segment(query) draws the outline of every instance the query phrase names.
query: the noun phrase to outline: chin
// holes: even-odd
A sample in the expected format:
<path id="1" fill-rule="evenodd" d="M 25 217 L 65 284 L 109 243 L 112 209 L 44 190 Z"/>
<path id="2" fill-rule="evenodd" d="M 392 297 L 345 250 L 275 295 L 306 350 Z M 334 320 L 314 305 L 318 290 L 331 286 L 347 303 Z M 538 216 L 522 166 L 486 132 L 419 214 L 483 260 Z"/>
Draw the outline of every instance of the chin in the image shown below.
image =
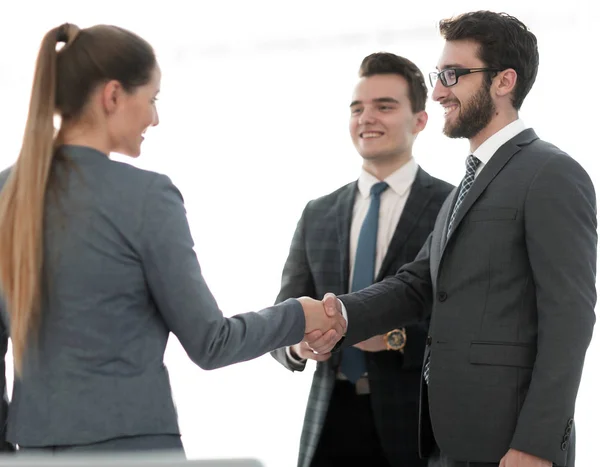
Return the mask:
<path id="1" fill-rule="evenodd" d="M 125 156 L 133 158 L 138 158 L 141 154 L 141 148 L 140 147 L 136 148 L 121 148 L 114 151 Z"/>
<path id="2" fill-rule="evenodd" d="M 459 138 L 463 138 L 463 137 L 457 125 L 450 124 L 446 124 L 445 126 L 444 124 L 443 131 L 444 135 L 450 138 L 454 139 Z"/>
<path id="3" fill-rule="evenodd" d="M 380 149 L 370 148 L 369 149 L 361 148 L 361 152 L 360 150 L 359 153 L 364 159 L 374 159 L 378 158 L 380 154 L 384 152 L 384 151 Z"/>
<path id="4" fill-rule="evenodd" d="M 380 152 L 365 152 L 361 154 L 362 158 L 367 161 L 375 161 L 384 157 Z"/>

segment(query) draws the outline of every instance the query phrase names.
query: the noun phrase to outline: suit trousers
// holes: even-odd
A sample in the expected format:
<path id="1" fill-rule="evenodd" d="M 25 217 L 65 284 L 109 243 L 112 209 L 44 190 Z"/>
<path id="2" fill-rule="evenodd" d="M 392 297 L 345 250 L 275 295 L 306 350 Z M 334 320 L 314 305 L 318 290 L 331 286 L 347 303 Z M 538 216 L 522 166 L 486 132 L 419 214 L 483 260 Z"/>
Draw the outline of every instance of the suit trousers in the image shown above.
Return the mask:
<path id="1" fill-rule="evenodd" d="M 369 395 L 357 395 L 353 384 L 348 381 L 336 380 L 321 436 L 312 462 L 310 467 L 346 467 L 350 465 L 362 465 L 372 467 L 391 467 L 384 455 L 374 422 Z"/>

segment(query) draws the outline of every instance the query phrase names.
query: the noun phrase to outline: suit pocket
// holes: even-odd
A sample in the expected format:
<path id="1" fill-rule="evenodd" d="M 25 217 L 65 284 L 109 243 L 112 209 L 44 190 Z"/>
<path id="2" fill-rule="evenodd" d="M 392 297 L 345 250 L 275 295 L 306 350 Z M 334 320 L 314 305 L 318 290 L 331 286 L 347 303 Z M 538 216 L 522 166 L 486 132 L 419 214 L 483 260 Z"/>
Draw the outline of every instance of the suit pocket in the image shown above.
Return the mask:
<path id="1" fill-rule="evenodd" d="M 468 216 L 468 221 L 472 222 L 491 221 L 505 221 L 516 220 L 517 216 L 518 210 L 514 208 L 507 208 L 496 207 L 492 208 L 478 209 L 473 209 L 469 211 Z"/>
<path id="2" fill-rule="evenodd" d="M 470 364 L 481 365 L 489 365 L 506 366 L 526 368 L 533 368 L 536 356 L 536 347 L 532 345 L 515 343 L 511 343 L 482 341 L 473 341 L 470 347 L 469 358 Z"/>

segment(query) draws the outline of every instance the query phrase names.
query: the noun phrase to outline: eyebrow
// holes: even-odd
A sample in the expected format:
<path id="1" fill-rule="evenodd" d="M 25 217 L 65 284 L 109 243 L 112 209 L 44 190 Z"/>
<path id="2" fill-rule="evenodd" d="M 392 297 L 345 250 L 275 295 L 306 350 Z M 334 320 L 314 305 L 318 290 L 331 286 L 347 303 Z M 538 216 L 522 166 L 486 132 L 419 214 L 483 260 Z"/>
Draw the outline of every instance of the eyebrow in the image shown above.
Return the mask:
<path id="1" fill-rule="evenodd" d="M 447 64 L 443 66 L 442 70 L 448 69 L 451 68 L 470 68 L 460 64 L 455 63 L 453 64 Z M 438 70 L 440 70 L 439 66 L 435 68 Z"/>
<path id="2" fill-rule="evenodd" d="M 378 103 L 393 103 L 397 104 L 401 103 L 397 100 L 393 98 L 389 97 L 380 97 L 382 98 L 377 98 L 373 99 L 373 102 Z M 362 104 L 362 101 L 356 100 L 352 102 L 351 101 L 350 107 L 351 107 Z"/>

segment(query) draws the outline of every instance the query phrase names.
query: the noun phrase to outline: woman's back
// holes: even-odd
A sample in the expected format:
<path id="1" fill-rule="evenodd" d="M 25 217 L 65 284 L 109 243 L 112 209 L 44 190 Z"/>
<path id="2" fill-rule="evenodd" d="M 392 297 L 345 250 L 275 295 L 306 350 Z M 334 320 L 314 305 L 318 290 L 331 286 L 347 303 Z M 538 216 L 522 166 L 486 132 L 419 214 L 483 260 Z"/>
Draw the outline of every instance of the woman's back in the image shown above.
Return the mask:
<path id="1" fill-rule="evenodd" d="M 138 434 L 141 426 L 148 433 L 178 433 L 175 413 L 170 398 L 169 382 L 163 358 L 169 331 L 148 290 L 141 251 L 147 236 L 153 236 L 144 227 L 144 213 L 148 208 L 145 204 L 154 179 L 161 176 L 110 160 L 105 155 L 90 148 L 68 147 L 65 151 L 74 164 L 61 164 L 56 172 L 59 189 L 48 196 L 44 248 L 43 288 L 40 326 L 35 346 L 29 346 L 24 360 L 22 381 L 17 379 L 9 414 L 8 439 L 23 445 L 72 444 L 92 442 L 100 438 Z M 114 419 L 119 419 L 119 433 L 114 432 Z"/>
<path id="2" fill-rule="evenodd" d="M 21 377 L 16 379 L 9 411 L 7 440 L 22 446 L 36 446 L 90 443 L 105 439 L 142 434 L 178 434 L 177 420 L 163 357 L 169 331 L 174 332 L 193 361 L 203 368 L 211 369 L 254 358 L 276 348 L 298 342 L 303 337 L 304 315 L 301 306 L 294 300 L 262 311 L 224 318 L 201 275 L 180 194 L 167 177 L 108 160 L 107 156 L 91 148 L 68 146 L 64 150 L 71 163 L 61 165 L 56 176 L 58 191 L 50 191 L 47 198 L 41 319 L 37 338 L 26 348 Z"/>

